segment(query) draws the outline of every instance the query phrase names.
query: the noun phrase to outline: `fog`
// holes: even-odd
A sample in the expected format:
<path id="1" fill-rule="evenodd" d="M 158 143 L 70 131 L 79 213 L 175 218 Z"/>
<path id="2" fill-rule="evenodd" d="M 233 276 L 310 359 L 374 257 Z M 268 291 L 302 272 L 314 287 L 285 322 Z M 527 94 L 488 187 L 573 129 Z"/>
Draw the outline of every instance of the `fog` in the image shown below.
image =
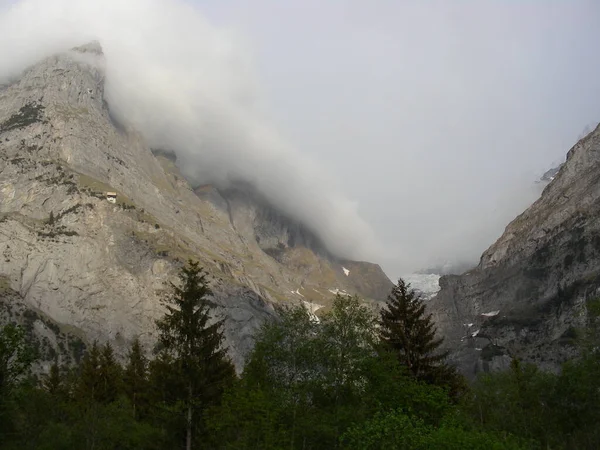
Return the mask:
<path id="1" fill-rule="evenodd" d="M 598 59 L 600 4 L 594 1 L 462 2 L 335 1 L 215 0 L 196 1 L 138 0 L 31 0 L 0 2 L 0 81 L 18 75 L 24 68 L 47 55 L 96 39 L 101 43 L 106 57 L 106 97 L 113 114 L 141 131 L 152 146 L 175 149 L 186 176 L 195 182 L 224 185 L 237 180 L 250 181 L 278 207 L 314 230 L 338 256 L 379 261 L 391 276 L 450 261 L 474 261 L 500 234 L 507 223 L 539 196 L 540 186 L 533 183 L 545 170 L 561 161 L 586 126 L 600 119 L 600 63 Z"/>

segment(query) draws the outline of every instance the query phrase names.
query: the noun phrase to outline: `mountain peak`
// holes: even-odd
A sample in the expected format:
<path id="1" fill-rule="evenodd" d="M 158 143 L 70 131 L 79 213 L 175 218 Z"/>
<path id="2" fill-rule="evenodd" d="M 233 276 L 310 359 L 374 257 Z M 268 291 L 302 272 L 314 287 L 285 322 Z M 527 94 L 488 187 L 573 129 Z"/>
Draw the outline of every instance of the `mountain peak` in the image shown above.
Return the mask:
<path id="1" fill-rule="evenodd" d="M 360 295 L 369 300 L 382 300 L 392 284 L 377 265 L 338 260 L 330 255 L 312 232 L 262 199 L 249 184 L 230 189 L 195 188 L 184 178 L 173 151 L 151 149 L 136 131 L 118 128 L 112 119 L 104 95 L 104 76 L 101 65 L 95 64 L 102 54 L 99 42 L 91 42 L 71 51 L 47 58 L 25 71 L 20 78 L 0 92 L 0 251 L 3 257 L 0 267 L 0 325 L 33 309 L 53 323 L 71 326 L 84 341 L 110 341 L 122 355 L 133 337 L 142 336 L 143 345 L 153 345 L 155 338 L 154 320 L 160 315 L 165 282 L 175 280 L 183 261 L 196 260 L 210 273 L 216 314 L 225 317 L 224 332 L 233 362 L 240 369 L 253 344 L 253 335 L 275 312 L 274 304 L 312 304 L 311 308 L 328 308 L 338 292 Z M 53 351 L 60 351 L 51 341 Z"/>

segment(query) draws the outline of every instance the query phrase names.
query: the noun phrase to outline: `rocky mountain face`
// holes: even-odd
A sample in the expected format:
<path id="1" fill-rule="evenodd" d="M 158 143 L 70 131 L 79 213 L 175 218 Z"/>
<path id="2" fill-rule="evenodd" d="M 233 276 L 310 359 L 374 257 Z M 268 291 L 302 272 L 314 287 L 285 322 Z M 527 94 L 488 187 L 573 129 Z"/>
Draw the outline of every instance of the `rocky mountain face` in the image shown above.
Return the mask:
<path id="1" fill-rule="evenodd" d="M 561 166 L 562 168 L 562 163 L 561 165 L 552 168 L 548 170 L 541 176 L 539 180 L 535 181 L 539 184 L 540 183 L 548 183 L 554 180 L 555 176 L 557 175 L 560 170 Z"/>
<path id="2" fill-rule="evenodd" d="M 89 64 L 88 57 L 102 59 L 102 49 L 95 43 L 46 59 L 23 73 L 20 79 L 0 88 L 0 320 L 23 322 L 36 337 L 48 361 L 57 353 L 63 358 L 77 358 L 86 344 L 95 339 L 112 342 L 121 353 L 136 335 L 149 345 L 154 341 L 154 320 L 164 312 L 160 302 L 167 281 L 175 279 L 178 270 L 188 258 L 199 260 L 211 275 L 219 316 L 226 316 L 226 335 L 233 359 L 239 369 L 252 345 L 252 336 L 260 325 L 275 314 L 275 305 L 303 301 L 314 310 L 328 307 L 335 292 L 355 293 L 374 301 L 383 300 L 393 285 L 377 264 L 341 260 L 330 254 L 311 231 L 280 213 L 263 200 L 250 186 L 240 185 L 224 190 L 209 185 L 192 187 L 180 173 L 173 151 L 150 149 L 139 134 L 115 123 L 103 98 L 104 74 L 100 66 Z M 106 195 L 115 193 L 114 204 Z"/>
<path id="3" fill-rule="evenodd" d="M 452 358 L 466 374 L 471 375 L 479 371 L 506 367 L 513 356 L 535 363 L 548 370 L 557 370 L 561 363 L 576 355 L 575 341 L 581 328 L 587 324 L 589 309 L 600 295 L 600 165 L 600 125 L 582 139 L 569 151 L 565 162 L 553 176 L 540 197 L 533 205 L 508 225 L 503 235 L 483 254 L 477 267 L 459 276 L 450 275 L 440 278 L 440 291 L 429 304 L 440 331 L 446 340 L 446 346 L 452 350 Z"/>

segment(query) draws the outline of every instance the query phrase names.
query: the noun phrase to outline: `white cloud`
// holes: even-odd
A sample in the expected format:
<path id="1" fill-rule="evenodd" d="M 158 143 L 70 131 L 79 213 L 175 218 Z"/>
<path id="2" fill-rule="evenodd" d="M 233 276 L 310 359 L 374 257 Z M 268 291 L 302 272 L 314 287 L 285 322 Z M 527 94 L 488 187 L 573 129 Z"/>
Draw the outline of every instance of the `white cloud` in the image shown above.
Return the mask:
<path id="1" fill-rule="evenodd" d="M 253 182 L 281 208 L 312 226 L 337 253 L 381 262 L 393 276 L 450 260 L 476 262 L 481 252 L 501 234 L 506 225 L 539 195 L 540 186 L 532 182 L 555 162 L 560 162 L 586 124 L 600 120 L 600 66 L 597 57 L 599 2 L 595 0 L 508 2 L 482 2 L 478 0 L 413 2 L 345 0 L 326 2 L 319 0 L 195 0 L 205 17 L 189 1 L 177 0 L 22 0 L 0 18 L 0 75 L 13 74 L 47 54 L 97 38 L 102 42 L 108 59 L 107 95 L 114 113 L 135 123 L 153 144 L 177 148 L 188 177 L 223 183 L 239 177 Z M 386 248 L 380 252 L 371 229 L 359 216 L 367 218 Z"/>
<path id="2" fill-rule="evenodd" d="M 336 185 L 335 178 L 286 142 L 266 118 L 261 103 L 260 90 L 249 53 L 243 41 L 233 30 L 213 27 L 196 8 L 179 0 L 23 0 L 5 8 L 0 19 L 0 81 L 16 76 L 27 66 L 50 54 L 83 44 L 94 39 L 101 43 L 106 57 L 106 97 L 113 115 L 141 131 L 152 147 L 175 149 L 186 177 L 197 182 L 226 185 L 232 181 L 243 180 L 251 182 L 277 207 L 315 231 L 332 251 L 340 256 L 354 258 L 376 258 L 378 246 L 370 228 L 357 212 L 357 204 L 343 195 Z"/>

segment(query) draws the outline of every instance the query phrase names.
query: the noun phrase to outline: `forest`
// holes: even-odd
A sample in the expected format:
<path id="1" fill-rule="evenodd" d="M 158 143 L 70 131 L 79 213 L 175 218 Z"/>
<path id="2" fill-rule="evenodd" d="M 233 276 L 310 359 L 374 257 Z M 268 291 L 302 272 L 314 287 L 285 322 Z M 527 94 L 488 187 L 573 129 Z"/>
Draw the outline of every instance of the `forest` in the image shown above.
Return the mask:
<path id="1" fill-rule="evenodd" d="M 197 263 L 190 261 L 164 300 L 165 315 L 157 321 L 158 342 L 153 349 L 144 349 L 138 340 L 133 341 L 125 358 L 119 358 L 110 344 L 90 343 L 78 364 L 63 364 L 57 359 L 46 374 L 33 370 L 37 356 L 23 328 L 11 323 L 0 329 L 0 449 L 296 449 L 301 450 L 334 449 L 600 449 L 600 356 L 598 349 L 599 336 L 594 304 L 588 328 L 577 332 L 580 357 L 565 364 L 559 374 L 547 373 L 514 357 L 508 371 L 480 374 L 476 380 L 467 381 L 449 363 L 423 299 L 400 278 L 379 312 L 357 297 L 337 295 L 330 310 L 318 318 L 301 306 L 280 307 L 278 318 L 262 326 L 243 372 L 238 374 L 229 360 L 223 334 L 223 321 L 213 314 L 209 276 Z"/>

